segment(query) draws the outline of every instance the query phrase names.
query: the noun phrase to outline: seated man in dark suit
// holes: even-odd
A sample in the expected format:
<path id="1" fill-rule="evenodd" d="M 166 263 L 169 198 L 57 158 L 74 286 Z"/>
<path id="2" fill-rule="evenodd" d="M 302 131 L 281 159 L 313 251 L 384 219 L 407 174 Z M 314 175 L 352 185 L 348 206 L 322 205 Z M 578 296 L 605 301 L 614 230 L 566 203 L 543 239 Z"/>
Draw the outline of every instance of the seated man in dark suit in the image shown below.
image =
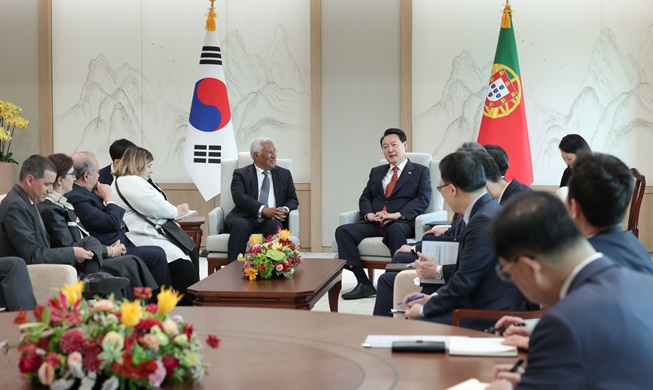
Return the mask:
<path id="1" fill-rule="evenodd" d="M 531 188 L 521 183 L 514 177 L 509 183 L 504 178 L 509 166 L 509 162 L 507 154 L 503 148 L 497 145 L 485 145 L 485 149 L 496 165 L 492 164 L 484 163 L 487 181 L 486 186 L 488 192 L 502 206 L 510 197 L 520 193 L 533 191 Z"/>
<path id="2" fill-rule="evenodd" d="M 369 237 L 383 237 L 384 244 L 394 253 L 413 235 L 415 218 L 426 210 L 432 193 L 429 168 L 412 162 L 406 158 L 406 135 L 401 129 L 391 128 L 385 131 L 380 141 L 384 155 L 389 164 L 377 166 L 371 170 L 367 184 L 359 200 L 360 222 L 339 226 L 335 233 L 339 257 L 347 261 L 347 265 L 356 277 L 358 284 L 353 290 L 342 295 L 342 299 L 359 299 L 377 294 L 376 290 L 362 268 L 362 261 L 357 247 L 362 240 Z"/>
<path id="3" fill-rule="evenodd" d="M 463 214 L 466 226 L 459 240 L 457 261 L 455 265 L 439 266 L 436 261 L 418 253 L 420 260 L 416 262 L 418 273 L 428 270 L 431 278 L 444 279 L 445 284 L 438 289 L 427 286 L 423 288 L 423 294 L 433 294 L 409 303 L 409 299 L 416 297 L 419 293 L 409 294 L 403 301 L 408 308 L 405 316 L 410 319 L 421 319 L 444 324 L 450 324 L 452 311 L 458 308 L 467 308 L 497 310 L 527 310 L 529 306 L 527 301 L 514 285 L 502 282 L 493 271 L 498 260 L 490 245 L 489 237 L 486 230 L 490 220 L 501 207 L 485 190 L 486 181 L 483 166 L 476 153 L 457 152 L 447 156 L 440 162 L 441 180 L 437 188 L 453 211 Z M 481 322 L 469 323 L 465 325 L 477 329 L 486 327 L 485 323 Z M 422 265 L 427 266 L 422 270 Z"/>
<path id="4" fill-rule="evenodd" d="M 240 253 L 245 253 L 247 243 L 250 235 L 258 231 L 265 236 L 273 234 L 280 228 L 288 229 L 288 214 L 299 206 L 291 171 L 286 169 L 276 166 L 277 151 L 271 139 L 260 137 L 251 142 L 250 153 L 254 163 L 234 171 L 231 187 L 231 191 L 235 206 L 225 219 L 225 232 L 230 233 L 228 244 L 228 262 L 234 262 Z"/>
<path id="5" fill-rule="evenodd" d="M 523 195 L 505 205 L 491 223 L 491 241 L 500 259 L 501 268 L 496 269 L 503 279 L 511 279 L 528 298 L 549 308 L 533 330 L 526 369 L 509 372 L 512 365 L 496 367 L 492 389 L 567 389 L 650 389 L 650 369 L 653 365 L 653 323 L 651 319 L 653 300 L 646 298 L 653 295 L 653 277 L 618 266 L 606 256 L 596 252 L 573 223 L 560 200 L 550 194 L 533 192 Z"/>
<path id="6" fill-rule="evenodd" d="M 36 301 L 27 269 L 25 261 L 18 257 L 0 257 L 0 307 L 5 307 L 8 311 L 29 310 L 33 310 L 36 304 Z"/>
<path id="7" fill-rule="evenodd" d="M 114 277 L 107 273 L 101 272 L 101 261 L 94 253 L 79 246 L 52 248 L 50 244 L 50 240 L 37 207 L 37 203 L 42 201 L 53 192 L 53 183 L 57 176 L 54 164 L 46 157 L 39 155 L 32 155 L 23 162 L 19 175 L 19 181 L 7 195 L 0 205 L 0 257 L 11 256 L 21 257 L 27 264 L 66 264 L 74 266 L 87 283 L 87 292 L 91 294 L 96 293 L 107 294 L 118 291 L 129 283 L 128 278 Z"/>
<path id="8" fill-rule="evenodd" d="M 112 173 L 115 169 L 122 158 L 125 151 L 130 147 L 137 146 L 129 140 L 123 138 L 115 141 L 112 143 L 109 149 L 109 153 L 112 161 L 112 163 L 99 170 L 99 182 L 103 184 L 110 185 L 113 183 L 114 178 Z"/>
<path id="9" fill-rule="evenodd" d="M 159 246 L 137 246 L 132 243 L 123 232 L 123 217 L 125 210 L 114 202 L 112 190 L 109 186 L 98 182 L 98 162 L 96 157 L 89 152 L 79 152 L 72 155 L 75 178 L 72 191 L 65 194 L 67 199 L 75 208 L 75 212 L 81 223 L 89 233 L 104 245 L 109 246 L 118 241 L 125 246 L 126 254 L 139 257 L 145 264 L 159 286 L 171 286 L 171 278 L 165 251 Z"/>

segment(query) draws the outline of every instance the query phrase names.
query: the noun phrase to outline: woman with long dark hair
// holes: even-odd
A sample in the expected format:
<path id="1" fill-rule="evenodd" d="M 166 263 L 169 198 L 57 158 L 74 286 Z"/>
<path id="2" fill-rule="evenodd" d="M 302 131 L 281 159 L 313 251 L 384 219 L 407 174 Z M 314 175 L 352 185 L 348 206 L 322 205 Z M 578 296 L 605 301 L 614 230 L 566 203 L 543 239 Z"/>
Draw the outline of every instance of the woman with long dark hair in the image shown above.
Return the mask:
<path id="1" fill-rule="evenodd" d="M 560 187 L 566 187 L 568 181 L 571 176 L 574 163 L 578 154 L 587 153 L 591 153 L 592 151 L 588 143 L 583 138 L 583 137 L 577 134 L 569 134 L 563 137 L 559 145 L 560 152 L 563 159 L 567 166 L 564 172 L 560 183 Z"/>

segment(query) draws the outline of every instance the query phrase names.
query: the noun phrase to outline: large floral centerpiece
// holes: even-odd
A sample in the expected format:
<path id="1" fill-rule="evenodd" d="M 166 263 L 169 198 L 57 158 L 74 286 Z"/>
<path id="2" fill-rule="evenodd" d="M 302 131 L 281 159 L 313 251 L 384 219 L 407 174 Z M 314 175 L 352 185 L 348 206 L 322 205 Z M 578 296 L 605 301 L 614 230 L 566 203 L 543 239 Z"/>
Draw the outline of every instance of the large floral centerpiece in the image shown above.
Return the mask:
<path id="1" fill-rule="evenodd" d="M 21 311 L 14 321 L 22 332 L 18 348 L 21 354 L 18 366 L 21 373 L 26 374 L 32 383 L 46 385 L 53 389 L 67 389 L 71 388 L 113 390 L 118 389 L 157 388 L 163 383 L 176 383 L 201 380 L 207 367 L 202 361 L 202 345 L 192 327 L 179 316 L 168 316 L 169 312 L 175 307 L 180 298 L 174 291 L 163 288 L 158 295 L 156 304 L 145 304 L 141 301 L 151 297 L 151 288 L 135 288 L 136 300 L 119 302 L 112 297 L 91 303 L 82 298 L 83 282 L 79 282 L 75 285 L 64 287 L 57 297 L 50 299 L 46 306 L 37 305 L 34 311 L 36 322 L 28 322 L 26 312 Z M 220 340 L 210 334 L 205 342 L 216 349 Z"/>
<path id="2" fill-rule="evenodd" d="M 248 247 L 246 254 L 239 254 L 237 260 L 244 263 L 244 273 L 250 280 L 263 279 L 270 279 L 273 275 L 282 276 L 289 278 L 293 275 L 296 267 L 303 263 L 298 247 L 289 239 L 291 234 L 289 230 L 283 230 L 279 229 L 276 234 L 268 236 L 263 243 L 261 235 L 252 235 L 249 240 Z"/>
<path id="3" fill-rule="evenodd" d="M 20 116 L 21 108 L 10 102 L 6 102 L 0 99 L 0 162 L 6 162 L 18 164 L 16 160 L 12 158 L 12 153 L 9 151 L 14 132 L 16 128 L 27 128 L 30 122 Z"/>

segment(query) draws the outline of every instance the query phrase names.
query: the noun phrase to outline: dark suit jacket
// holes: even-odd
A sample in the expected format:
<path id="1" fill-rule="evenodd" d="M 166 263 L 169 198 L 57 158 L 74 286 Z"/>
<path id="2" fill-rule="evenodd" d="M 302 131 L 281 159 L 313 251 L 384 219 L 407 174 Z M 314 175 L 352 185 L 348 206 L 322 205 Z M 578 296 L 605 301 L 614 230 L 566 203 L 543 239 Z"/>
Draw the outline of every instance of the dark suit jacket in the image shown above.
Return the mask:
<path id="1" fill-rule="evenodd" d="M 74 227 L 72 224 L 76 222 L 77 217 L 74 212 L 65 208 L 47 199 L 38 204 L 38 207 L 50 238 L 52 247 L 63 247 L 74 246 L 81 241 L 82 237 L 80 230 L 75 223 Z"/>
<path id="2" fill-rule="evenodd" d="M 0 205 L 0 257 L 15 256 L 23 258 L 27 264 L 39 264 L 43 263 L 75 265 L 74 251 L 72 247 L 62 248 L 51 248 L 49 236 L 43 229 L 37 212 L 24 190 L 19 185 L 15 185 Z"/>
<path id="3" fill-rule="evenodd" d="M 484 194 L 475 204 L 472 209 L 469 221 L 466 225 L 460 237 L 457 264 L 452 267 L 443 267 L 447 283 L 437 290 L 438 296 L 430 299 L 425 305 L 423 309 L 425 317 L 435 316 L 441 314 L 446 313 L 458 308 L 468 308 L 498 310 L 528 310 L 528 302 L 519 291 L 514 284 L 501 281 L 494 272 L 498 259 L 491 245 L 487 229 L 489 221 L 499 211 L 500 205 L 488 194 Z"/>
<path id="4" fill-rule="evenodd" d="M 588 239 L 596 251 L 600 252 L 618 264 L 626 268 L 649 274 L 653 274 L 653 262 L 650 255 L 646 249 L 636 237 L 630 232 L 624 232 L 621 227 L 617 226 L 602 231 Z"/>
<path id="5" fill-rule="evenodd" d="M 99 170 L 99 177 L 98 181 L 104 184 L 111 185 L 114 179 L 114 178 L 111 174 L 111 164 L 109 164 L 109 165 Z"/>
<path id="6" fill-rule="evenodd" d="M 503 195 L 502 195 L 500 204 L 503 205 L 510 197 L 526 192 L 532 192 L 531 188 L 521 183 L 516 179 L 513 179 L 508 185 L 505 189 Z"/>
<path id="7" fill-rule="evenodd" d="M 408 160 L 389 198 L 386 199 L 382 181 L 389 169 L 389 164 L 380 165 L 371 170 L 367 184 L 359 200 L 360 219 L 364 218 L 366 214 L 381 211 L 385 205 L 388 213 L 400 212 L 407 221 L 414 223 L 414 219 L 425 211 L 429 204 L 432 192 L 429 169 L 422 165 L 414 163 Z"/>
<path id="8" fill-rule="evenodd" d="M 589 264 L 579 272 L 572 282 L 567 296 L 549 309 L 536 326 L 530 339 L 527 368 L 516 389 L 644 389 L 652 387 L 650 372 L 653 365 L 653 323 L 651 315 L 653 308 L 653 277 L 616 266 L 610 259 L 603 257 Z"/>
<path id="9" fill-rule="evenodd" d="M 118 240 L 127 245 L 129 241 L 122 230 L 122 223 L 125 210 L 116 204 L 110 203 L 105 206 L 102 200 L 93 193 L 81 186 L 74 184 L 72 191 L 64 195 L 75 208 L 75 212 L 83 225 L 93 237 L 97 238 L 103 245 L 111 245 Z"/>
<path id="10" fill-rule="evenodd" d="M 245 167 L 234 170 L 231 186 L 231 191 L 235 206 L 233 210 L 228 214 L 225 220 L 225 225 L 228 229 L 234 220 L 240 218 L 256 218 L 258 211 L 262 205 L 258 200 L 258 180 L 255 166 L 252 164 Z M 274 193 L 277 207 L 286 207 L 291 211 L 297 209 L 298 205 L 298 201 L 292 176 L 290 171 L 278 166 L 270 170 L 274 188 Z M 288 228 L 288 219 L 285 220 L 283 225 Z"/>

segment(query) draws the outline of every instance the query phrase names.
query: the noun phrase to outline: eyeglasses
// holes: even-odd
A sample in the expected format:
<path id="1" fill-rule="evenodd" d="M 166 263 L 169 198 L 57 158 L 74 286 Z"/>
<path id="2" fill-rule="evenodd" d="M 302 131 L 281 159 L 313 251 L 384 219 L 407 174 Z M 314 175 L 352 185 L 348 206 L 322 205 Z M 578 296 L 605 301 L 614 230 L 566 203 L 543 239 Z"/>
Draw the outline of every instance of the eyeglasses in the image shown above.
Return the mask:
<path id="1" fill-rule="evenodd" d="M 440 193 L 441 191 L 441 189 L 451 184 L 452 183 L 447 183 L 436 187 L 436 188 Z"/>
<path id="2" fill-rule="evenodd" d="M 495 267 L 495 272 L 497 276 L 501 281 L 506 282 L 510 282 L 512 281 L 511 276 L 508 272 L 516 263 L 518 259 L 518 257 L 517 256 L 514 260 L 510 261 L 508 265 L 505 267 L 499 262 L 498 261 Z"/>
<path id="3" fill-rule="evenodd" d="M 277 149 L 273 149 L 275 150 L 271 150 L 263 151 L 263 153 L 267 154 L 269 156 L 273 155 L 277 155 Z"/>
<path id="4" fill-rule="evenodd" d="M 69 172 L 63 175 L 66 176 L 75 176 L 76 174 L 76 173 L 74 170 L 73 172 Z"/>

